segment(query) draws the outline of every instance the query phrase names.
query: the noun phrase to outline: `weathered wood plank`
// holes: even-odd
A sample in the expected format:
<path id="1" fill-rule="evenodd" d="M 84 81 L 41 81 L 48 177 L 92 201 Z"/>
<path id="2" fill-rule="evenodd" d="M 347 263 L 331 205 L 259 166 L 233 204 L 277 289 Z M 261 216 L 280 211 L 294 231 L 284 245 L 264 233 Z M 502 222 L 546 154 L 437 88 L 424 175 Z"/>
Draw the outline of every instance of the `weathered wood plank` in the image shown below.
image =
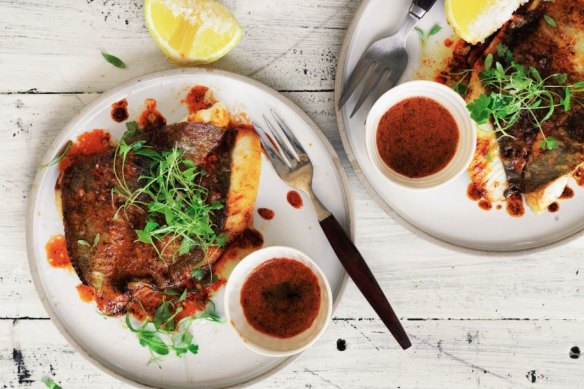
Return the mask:
<path id="1" fill-rule="evenodd" d="M 333 322 L 320 341 L 296 362 L 275 376 L 261 383 L 258 387 L 269 388 L 454 388 L 580 388 L 584 386 L 584 358 L 572 359 L 569 354 L 572 347 L 583 344 L 582 321 L 421 321 L 410 327 L 413 348 L 404 353 L 386 334 L 378 320 L 338 320 Z M 40 387 L 38 381 L 45 376 L 52 377 L 65 388 L 118 388 L 127 387 L 106 375 L 80 357 L 64 340 L 49 321 L 0 321 L 0 368 L 4 387 Z M 344 339 L 348 348 L 343 352 L 336 350 L 337 339 Z"/>
<path id="2" fill-rule="evenodd" d="M 476 319 L 520 318 L 545 319 L 584 319 L 584 250 L 584 239 L 552 251 L 524 258 L 500 258 L 474 257 L 448 251 L 421 240 L 395 223 L 370 199 L 353 174 L 349 172 L 350 186 L 354 196 L 357 220 L 357 242 L 388 293 L 399 315 L 405 318 Z M 0 317 L 46 317 L 31 283 L 26 260 L 24 218 L 29 186 L 44 150 L 67 121 L 89 101 L 97 96 L 93 94 L 78 95 L 17 95 L 0 96 L 0 122 L 8 124 L 0 134 L 0 216 L 0 238 Z M 287 93 L 295 101 L 317 121 L 332 141 L 338 152 L 342 154 L 332 109 L 332 93 Z M 374 317 L 374 313 L 351 283 L 342 302 L 342 317 Z"/>
<path id="3" fill-rule="evenodd" d="M 24 91 L 34 89 L 40 91 L 103 91 L 130 79 L 151 72 L 174 68 L 157 48 L 146 29 L 143 16 L 143 0 L 99 1 L 66 0 L 50 4 L 42 0 L 17 1 L 13 0 L 0 0 L 0 92 Z M 311 1 L 295 0 L 275 2 L 270 0 L 226 0 L 225 4 L 230 7 L 245 29 L 245 36 L 233 52 L 213 66 L 251 76 L 275 88 L 290 90 L 311 90 L 332 89 L 337 59 L 346 29 L 360 1 L 342 0 Z M 102 50 L 118 55 L 129 65 L 127 70 L 116 69 L 101 58 Z"/>

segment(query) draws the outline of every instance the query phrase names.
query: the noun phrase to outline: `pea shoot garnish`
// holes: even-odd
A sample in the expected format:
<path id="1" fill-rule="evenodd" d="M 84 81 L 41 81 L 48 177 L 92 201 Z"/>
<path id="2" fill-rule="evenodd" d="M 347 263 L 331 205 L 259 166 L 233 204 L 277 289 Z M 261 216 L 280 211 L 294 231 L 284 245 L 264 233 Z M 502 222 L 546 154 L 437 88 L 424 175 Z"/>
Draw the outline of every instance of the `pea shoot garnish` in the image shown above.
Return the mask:
<path id="1" fill-rule="evenodd" d="M 217 201 L 210 201 L 207 189 L 200 184 L 203 173 L 191 160 L 184 158 L 181 150 L 177 147 L 160 153 L 148 146 L 144 140 L 129 141 L 139 133 L 135 122 L 131 122 L 126 124 L 128 131 L 121 139 L 114 158 L 114 168 L 118 186 L 113 192 L 125 198 L 125 202 L 118 210 L 114 218 L 118 218 L 131 207 L 140 207 L 146 211 L 146 223 L 143 228 L 136 230 L 136 241 L 152 245 L 161 258 L 173 257 L 177 255 L 184 255 L 196 249 L 202 249 L 206 254 L 212 246 L 224 246 L 226 237 L 215 232 L 212 218 L 214 212 L 223 209 L 223 204 Z M 139 188 L 131 189 L 124 173 L 128 159 L 131 154 L 142 156 L 149 160 L 149 172 L 138 177 Z"/>
<path id="2" fill-rule="evenodd" d="M 149 349 L 152 356 L 151 362 L 156 361 L 158 357 L 169 355 L 172 351 L 178 358 L 188 353 L 197 354 L 199 349 L 198 345 L 193 342 L 193 335 L 190 330 L 192 323 L 197 320 L 207 320 L 212 322 L 221 323 L 222 319 L 216 314 L 213 302 L 210 302 L 205 311 L 195 316 L 186 317 L 177 322 L 176 317 L 184 308 L 178 304 L 185 302 L 187 295 L 186 288 L 177 301 L 168 301 L 164 297 L 162 303 L 156 310 L 152 319 L 148 319 L 140 325 L 134 326 L 130 317 L 130 313 L 127 313 L 125 319 L 126 325 L 132 333 L 136 335 L 139 341 L 140 345 Z"/>
<path id="3" fill-rule="evenodd" d="M 569 111 L 573 103 L 584 104 L 581 100 L 574 96 L 574 92 L 584 92 L 584 81 L 573 84 L 567 84 L 567 75 L 558 73 L 543 78 L 535 67 L 527 67 L 514 61 L 512 52 L 504 45 L 499 45 L 497 49 L 497 58 L 490 53 L 486 58 L 484 71 L 478 74 L 485 88 L 490 94 L 482 94 L 467 106 L 472 118 L 480 125 L 487 123 L 490 119 L 497 133 L 502 137 L 506 136 L 513 137 L 508 131 L 516 124 L 521 117 L 525 116 L 535 128 L 539 130 L 543 139 L 540 144 L 542 150 L 556 150 L 560 143 L 554 138 L 545 134 L 542 128 L 542 124 L 551 118 L 557 108 L 561 108 L 565 111 Z"/>
<path id="4" fill-rule="evenodd" d="M 438 34 L 442 29 L 441 25 L 436 24 L 427 31 L 429 32 L 426 32 L 422 29 L 418 27 L 415 28 L 415 31 L 419 34 L 420 40 L 422 46 L 426 46 L 427 43 L 429 38 L 434 35 Z"/>

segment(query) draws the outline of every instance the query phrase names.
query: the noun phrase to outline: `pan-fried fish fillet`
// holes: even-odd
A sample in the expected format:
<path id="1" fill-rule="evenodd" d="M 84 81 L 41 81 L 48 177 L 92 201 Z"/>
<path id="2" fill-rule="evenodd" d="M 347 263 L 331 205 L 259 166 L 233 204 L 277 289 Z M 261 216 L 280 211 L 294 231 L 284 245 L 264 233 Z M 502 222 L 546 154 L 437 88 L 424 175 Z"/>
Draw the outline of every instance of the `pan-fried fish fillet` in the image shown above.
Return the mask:
<path id="1" fill-rule="evenodd" d="M 125 215 L 114 221 L 114 214 L 124 200 L 111 193 L 117 183 L 113 167 L 114 148 L 104 153 L 80 158 L 64 174 L 62 182 L 62 206 L 69 256 L 81 280 L 95 289 L 98 309 L 108 314 L 124 313 L 134 294 L 128 287 L 129 283 L 140 281 L 159 289 L 187 287 L 193 267 L 204 259 L 215 261 L 223 251 L 219 248 L 208 254 L 196 249 L 188 254 L 162 260 L 151 245 L 136 242 L 136 229 L 142 229 L 146 223 L 143 210 L 131 206 Z M 217 233 L 227 233 L 231 242 L 245 231 L 249 225 L 258 190 L 261 161 L 261 150 L 259 140 L 253 129 L 244 127 L 226 130 L 212 125 L 185 123 L 180 123 L 159 129 L 149 135 L 149 142 L 162 150 L 178 146 L 183 150 L 183 154 L 207 173 L 200 184 L 207 188 L 210 199 L 222 202 L 225 206 L 223 210 L 215 212 L 213 220 Z M 138 187 L 137 177 L 148 169 L 148 162 L 135 155 L 126 166 L 125 175 L 130 188 Z M 94 247 L 78 244 L 79 241 L 94 242 L 99 233 L 99 239 Z"/>
<path id="2" fill-rule="evenodd" d="M 552 203 L 560 197 L 574 170 L 584 162 L 584 113 L 580 104 L 573 103 L 571 111 L 566 112 L 558 106 L 553 116 L 542 125 L 545 134 L 558 140 L 559 146 L 555 151 L 541 150 L 541 134 L 527 119 L 521 120 L 509 131 L 515 138 L 505 137 L 497 140 L 490 124 L 485 125 L 484 131 L 479 130 L 477 153 L 468 173 L 474 185 L 484 189 L 483 196 L 490 201 L 499 201 L 511 193 L 523 193 L 530 208 L 537 213 L 543 212 Z M 496 52 L 496 47 L 502 43 L 510 48 L 516 62 L 536 68 L 544 78 L 556 73 L 567 73 L 569 84 L 584 80 L 584 0 L 558 0 L 551 2 L 535 0 L 522 10 L 498 32 L 483 55 Z M 475 66 L 470 84 L 469 102 L 485 92 L 477 76 L 484 66 L 482 61 Z M 551 26 L 544 18 L 545 14 L 556 21 L 557 26 Z M 501 166 L 505 171 L 506 178 L 501 177 Z"/>
<path id="3" fill-rule="evenodd" d="M 556 73 L 564 73 L 568 75 L 568 85 L 584 80 L 584 5 L 584 0 L 558 0 L 554 2 L 534 2 L 531 9 L 525 16 L 525 23 L 517 28 L 509 28 L 504 37 L 504 42 L 512 51 L 516 61 L 526 66 L 534 66 L 544 78 Z M 575 102 L 567 113 L 559 106 L 552 117 L 544 123 L 543 130 L 546 136 L 551 136 L 558 140 L 558 148 L 551 151 L 540 148 L 542 137 L 537 131 L 534 137 L 524 122 L 519 122 L 516 131 L 524 136 L 518 142 L 524 142 L 528 154 L 521 157 L 521 162 L 513 161 L 517 165 L 525 164 L 521 176 L 518 182 L 519 188 L 525 195 L 528 206 L 536 213 L 543 212 L 552 203 L 560 197 L 571 175 L 584 160 L 584 111 L 581 105 Z M 544 14 L 556 21 L 556 26 L 552 26 L 543 18 Z"/>

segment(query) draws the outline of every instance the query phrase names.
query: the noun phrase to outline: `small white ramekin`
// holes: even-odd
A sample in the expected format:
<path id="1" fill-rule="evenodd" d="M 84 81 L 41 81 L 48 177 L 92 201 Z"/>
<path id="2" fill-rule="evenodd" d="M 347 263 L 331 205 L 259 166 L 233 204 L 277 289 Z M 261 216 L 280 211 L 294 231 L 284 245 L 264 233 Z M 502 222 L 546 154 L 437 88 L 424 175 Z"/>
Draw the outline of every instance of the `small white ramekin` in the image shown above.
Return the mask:
<path id="1" fill-rule="evenodd" d="M 430 81 L 412 81 L 400 85 L 390 90 L 381 96 L 372 107 L 367 117 L 366 124 L 366 146 L 369 157 L 375 167 L 392 182 L 406 188 L 413 189 L 430 189 L 444 185 L 453 180 L 468 168 L 473 158 L 476 149 L 477 129 L 467 110 L 465 102 L 460 95 L 445 85 Z M 444 169 L 430 176 L 419 178 L 410 178 L 399 173 L 389 167 L 382 159 L 377 148 L 376 137 L 379 123 L 384 114 L 392 107 L 403 100 L 414 97 L 425 97 L 430 98 L 444 106 L 452 115 L 458 127 L 459 133 L 459 141 L 454 157 Z"/>
<path id="2" fill-rule="evenodd" d="M 292 248 L 281 246 L 274 246 L 259 250 L 245 257 L 235 268 L 229 277 L 225 291 L 225 305 L 227 322 L 236 333 L 245 346 L 251 350 L 260 354 L 271 357 L 280 357 L 289 356 L 304 351 L 318 340 L 325 330 L 330 321 L 332 313 L 333 298 L 330 286 L 324 274 L 315 262 L 302 252 Z M 311 327 L 296 336 L 284 339 L 270 336 L 257 330 L 250 325 L 245 317 L 241 303 L 241 289 L 247 278 L 258 266 L 267 261 L 275 258 L 289 258 L 300 262 L 309 267 L 317 277 L 321 292 L 321 299 L 319 312 Z"/>

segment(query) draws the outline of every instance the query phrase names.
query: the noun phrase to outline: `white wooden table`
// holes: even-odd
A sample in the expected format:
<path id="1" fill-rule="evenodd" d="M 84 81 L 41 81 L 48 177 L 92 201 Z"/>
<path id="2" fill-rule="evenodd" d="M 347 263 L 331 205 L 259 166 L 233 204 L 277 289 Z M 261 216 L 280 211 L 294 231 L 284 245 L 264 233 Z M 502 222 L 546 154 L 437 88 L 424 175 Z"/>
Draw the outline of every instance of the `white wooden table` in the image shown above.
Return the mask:
<path id="1" fill-rule="evenodd" d="M 247 31 L 240 45 L 228 56 L 213 66 L 250 76 L 280 90 L 307 111 L 323 129 L 344 161 L 354 198 L 358 243 L 414 342 L 412 349 L 402 352 L 351 282 L 326 334 L 311 350 L 282 372 L 256 386 L 264 388 L 584 388 L 584 358 L 570 359 L 571 347 L 584 348 L 584 238 L 544 254 L 504 258 L 477 257 L 451 252 L 422 241 L 391 220 L 368 196 L 349 167 L 336 129 L 333 105 L 333 85 L 339 50 L 348 25 L 359 4 L 358 0 L 225 0 Z M 66 388 L 121 388 L 125 386 L 88 363 L 68 345 L 49 320 L 35 292 L 28 269 L 25 246 L 25 214 L 30 185 L 41 155 L 61 128 L 87 103 L 104 91 L 124 81 L 154 71 L 173 68 L 155 46 L 144 26 L 141 0 L 0 0 L 0 388 L 41 387 L 40 378 L 49 376 Z M 101 59 L 100 49 L 119 55 L 130 67 L 119 71 Z M 337 351 L 337 339 L 346 339 L 347 351 Z"/>

